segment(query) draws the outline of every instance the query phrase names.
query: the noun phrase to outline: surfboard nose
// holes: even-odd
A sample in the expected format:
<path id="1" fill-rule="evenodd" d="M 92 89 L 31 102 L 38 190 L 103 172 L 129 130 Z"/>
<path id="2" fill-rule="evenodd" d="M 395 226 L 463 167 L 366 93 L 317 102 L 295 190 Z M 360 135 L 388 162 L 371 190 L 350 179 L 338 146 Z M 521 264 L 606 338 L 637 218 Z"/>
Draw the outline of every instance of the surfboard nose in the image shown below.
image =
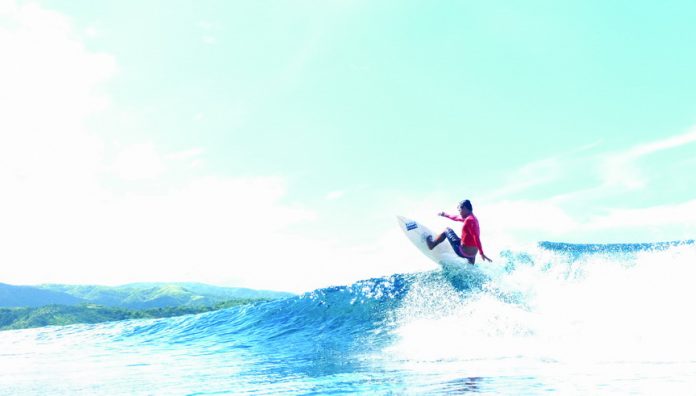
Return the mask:
<path id="1" fill-rule="evenodd" d="M 414 221 L 410 219 L 403 216 L 397 215 L 397 220 L 401 228 L 404 229 L 406 228 L 406 224 L 412 223 Z"/>
<path id="2" fill-rule="evenodd" d="M 399 222 L 404 223 L 413 222 L 416 221 L 412 219 L 404 216 L 398 215 L 396 216 Z"/>
<path id="3" fill-rule="evenodd" d="M 410 231 L 417 229 L 419 226 L 417 222 L 411 219 L 401 216 L 397 216 L 398 221 L 401 228 L 403 230 L 407 232 Z"/>

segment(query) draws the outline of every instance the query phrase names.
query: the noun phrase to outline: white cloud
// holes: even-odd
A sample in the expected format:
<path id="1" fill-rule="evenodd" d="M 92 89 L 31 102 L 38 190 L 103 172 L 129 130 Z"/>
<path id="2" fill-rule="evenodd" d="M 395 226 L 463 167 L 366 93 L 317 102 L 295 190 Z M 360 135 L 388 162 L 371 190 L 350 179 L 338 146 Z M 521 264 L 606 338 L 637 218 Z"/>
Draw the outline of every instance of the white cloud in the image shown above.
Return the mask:
<path id="1" fill-rule="evenodd" d="M 693 239 L 696 234 L 696 199 L 672 205 L 660 205 L 629 209 L 617 208 L 600 211 L 595 209 L 591 214 L 570 212 L 554 199 L 544 201 L 511 201 L 482 205 L 477 215 L 480 219 L 484 244 L 488 241 L 500 249 L 546 240 L 551 240 L 580 243 L 613 243 L 646 242 Z M 585 212 L 592 212 L 592 206 L 588 205 Z"/>
<path id="2" fill-rule="evenodd" d="M 530 188 L 552 182 L 559 179 L 562 175 L 561 162 L 559 158 L 555 157 L 551 157 L 545 159 L 534 161 L 521 166 L 512 173 L 507 184 L 497 189 L 486 197 L 488 199 L 494 199 L 507 196 L 524 191 Z"/>
<path id="3" fill-rule="evenodd" d="M 636 158 L 663 150 L 674 148 L 696 142 L 696 128 L 691 130 L 691 131 L 664 139 L 650 142 L 635 146 L 628 150 L 626 156 L 629 157 Z"/>
<path id="4" fill-rule="evenodd" d="M 502 202 L 483 205 L 480 211 L 481 215 L 485 215 L 488 223 L 491 228 L 503 230 L 520 230 L 531 231 L 549 234 L 560 234 L 565 233 L 577 227 L 578 223 L 561 208 L 549 201 L 504 201 Z"/>
<path id="5" fill-rule="evenodd" d="M 572 173 L 580 171 L 584 173 L 594 160 L 593 154 L 589 153 L 601 146 L 603 140 L 598 140 L 553 156 L 532 161 L 518 166 L 507 175 L 506 183 L 484 196 L 485 201 L 513 198 L 516 194 L 521 193 L 533 188 L 563 181 Z"/>
<path id="6" fill-rule="evenodd" d="M 115 190 L 108 187 L 108 174 L 114 172 L 124 179 L 147 181 L 156 187 L 166 171 L 175 170 L 175 162 L 198 164 L 203 151 L 199 148 L 167 154 L 151 143 L 124 146 L 110 162 L 106 155 L 112 148 L 85 126 L 88 117 L 97 116 L 109 103 L 109 97 L 100 92 L 100 86 L 116 73 L 117 67 L 113 56 L 86 51 L 68 18 L 31 4 L 25 5 L 5 1 L 0 6 L 0 46 L 4 52 L 0 65 L 0 191 L 0 238 L 3 242 L 0 257 L 3 267 L 2 281 L 13 283 L 61 282 L 114 284 L 142 280 L 196 280 L 214 283 L 297 290 L 305 286 L 315 285 L 324 274 L 319 269 L 331 252 L 331 245 L 314 246 L 313 241 L 293 236 L 288 227 L 315 219 L 316 214 L 301 207 L 282 202 L 287 192 L 285 181 L 279 178 L 179 177 L 177 184 L 146 193 L 135 189 Z M 314 278 L 305 274 L 313 267 Z"/>
<path id="7" fill-rule="evenodd" d="M 205 151 L 201 148 L 193 148 L 188 150 L 172 153 L 165 156 L 165 160 L 170 161 L 182 162 L 186 162 L 191 168 L 198 168 L 202 166 L 203 162 L 202 155 Z"/>
<path id="8" fill-rule="evenodd" d="M 167 155 L 167 159 L 178 160 L 187 160 L 191 159 L 196 158 L 202 155 L 204 151 L 202 148 L 193 148 L 188 150 L 172 153 Z"/>
<path id="9" fill-rule="evenodd" d="M 327 200 L 334 200 L 339 199 L 345 195 L 345 191 L 341 191 L 337 190 L 336 191 L 332 191 L 327 194 L 326 197 Z"/>
<path id="10" fill-rule="evenodd" d="M 216 29 L 217 24 L 211 21 L 206 20 L 202 20 L 198 22 L 198 27 L 206 31 L 208 31 Z"/>
<path id="11" fill-rule="evenodd" d="M 0 37 L 0 46 L 3 50 L 3 59 L 0 65 L 0 108 L 2 112 L 0 132 L 0 165 L 13 175 L 33 181 L 40 179 L 53 183 L 60 178 L 64 182 L 92 177 L 96 171 L 102 144 L 85 130 L 83 122 L 88 116 L 108 106 L 108 98 L 99 92 L 98 87 L 116 72 L 116 64 L 110 55 L 88 52 L 81 43 L 73 38 L 71 27 L 67 19 L 56 13 L 44 10 L 33 4 L 21 5 L 6 1 L 0 11 Z"/>
<path id="12" fill-rule="evenodd" d="M 200 281 L 295 290 L 304 285 L 307 266 L 301 259 L 312 259 L 312 250 L 302 252 L 299 248 L 310 246 L 308 241 L 288 235 L 287 227 L 300 222 L 313 220 L 317 215 L 306 209 L 278 204 L 286 192 L 284 181 L 278 178 L 222 179 L 208 177 L 194 180 L 175 190 L 151 195 L 133 193 L 104 195 L 99 199 L 66 200 L 44 207 L 45 199 L 40 198 L 2 214 L 7 221 L 0 228 L 0 234 L 7 245 L 0 253 L 0 260 L 8 265 L 2 278 L 19 283 L 56 282 L 99 283 L 117 284 L 138 280 L 159 280 Z"/>
<path id="13" fill-rule="evenodd" d="M 684 230 L 686 226 L 675 213 L 681 212 L 680 206 L 675 206 L 675 212 L 671 213 L 668 205 L 663 209 L 647 208 L 636 211 L 606 208 L 610 203 L 633 202 L 635 191 L 650 186 L 651 180 L 641 168 L 641 162 L 651 155 L 696 143 L 696 128 L 685 133 L 631 146 L 619 151 L 587 152 L 598 147 L 595 143 L 567 153 L 527 164 L 512 173 L 511 182 L 484 197 L 482 210 L 490 214 L 491 225 L 497 230 L 505 231 L 501 238 L 513 235 L 517 239 L 562 239 L 583 242 L 600 241 L 602 234 L 607 236 L 612 233 L 612 241 L 620 241 L 621 232 L 630 233 L 640 240 L 638 229 L 643 229 L 644 239 L 678 239 L 683 233 L 670 232 L 668 224 L 673 224 L 676 229 Z M 540 200 L 526 201 L 514 197 L 529 188 L 547 183 L 544 187 L 547 196 Z M 659 225 L 650 225 L 656 216 L 648 213 L 656 213 L 663 223 Z M 579 178 L 584 179 L 584 184 L 562 182 Z M 564 191 L 559 189 L 569 186 L 575 190 Z M 591 232 L 601 227 L 604 233 Z M 507 199 L 495 202 L 502 197 Z"/>
<path id="14" fill-rule="evenodd" d="M 122 179 L 130 181 L 152 179 L 156 178 L 164 173 L 166 169 L 163 159 L 152 144 L 137 144 L 124 148 L 117 156 L 112 167 L 115 174 Z"/>
<path id="15" fill-rule="evenodd" d="M 635 145 L 623 151 L 610 153 L 605 156 L 601 163 L 600 172 L 606 187 L 612 187 L 616 186 L 624 188 L 630 191 L 640 189 L 647 186 L 648 181 L 642 171 L 640 170 L 638 162 L 644 157 L 657 152 L 671 149 L 696 142 L 696 128 L 685 133 L 663 139 Z"/>
<path id="16" fill-rule="evenodd" d="M 215 44 L 217 42 L 217 38 L 211 33 L 220 30 L 218 24 L 211 21 L 203 20 L 198 23 L 198 27 L 205 33 L 201 38 L 201 40 L 204 44 L 209 45 Z"/>
<path id="17" fill-rule="evenodd" d="M 661 205 L 642 208 L 626 209 L 619 208 L 609 210 L 605 215 L 595 216 L 583 227 L 592 230 L 605 230 L 619 227 L 634 228 L 667 227 L 679 226 L 691 228 L 696 235 L 696 200 L 692 200 L 674 205 Z"/>
<path id="18" fill-rule="evenodd" d="M 97 27 L 93 26 L 88 26 L 88 27 L 84 29 L 84 33 L 87 37 L 92 38 L 100 37 L 101 33 Z"/>

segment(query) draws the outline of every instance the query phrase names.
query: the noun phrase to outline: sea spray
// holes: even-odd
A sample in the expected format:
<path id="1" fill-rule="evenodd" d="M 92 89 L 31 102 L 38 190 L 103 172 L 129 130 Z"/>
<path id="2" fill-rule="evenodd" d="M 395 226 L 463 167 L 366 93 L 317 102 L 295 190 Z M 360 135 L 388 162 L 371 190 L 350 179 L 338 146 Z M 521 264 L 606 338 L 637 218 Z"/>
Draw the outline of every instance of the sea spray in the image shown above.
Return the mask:
<path id="1" fill-rule="evenodd" d="M 459 292 L 443 282 L 413 286 L 396 313 L 398 341 L 387 349 L 404 357 L 419 359 L 461 359 L 465 360 L 515 356 L 531 357 L 546 361 L 584 361 L 605 362 L 631 360 L 656 362 L 690 359 L 696 356 L 696 324 L 691 313 L 690 302 L 696 301 L 696 289 L 692 285 L 696 269 L 696 249 L 692 244 L 631 252 L 594 250 L 584 253 L 553 252 L 547 249 L 525 252 L 525 259 L 508 266 L 509 271 L 490 281 L 477 291 Z"/>

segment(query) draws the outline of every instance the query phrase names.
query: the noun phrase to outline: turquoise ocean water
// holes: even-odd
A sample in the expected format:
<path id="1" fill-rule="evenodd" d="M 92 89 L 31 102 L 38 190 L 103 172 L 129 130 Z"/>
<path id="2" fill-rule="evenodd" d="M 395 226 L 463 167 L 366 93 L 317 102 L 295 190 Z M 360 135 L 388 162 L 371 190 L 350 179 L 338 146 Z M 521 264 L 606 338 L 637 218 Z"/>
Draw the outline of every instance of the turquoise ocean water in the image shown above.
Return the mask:
<path id="1" fill-rule="evenodd" d="M 185 317 L 33 329 L 0 332 L 0 395 L 65 395 L 88 394 L 117 395 L 300 394 L 581 394 L 696 394 L 696 326 L 693 304 L 696 300 L 696 248 L 692 242 L 673 244 L 575 245 L 546 242 L 525 250 L 505 252 L 486 275 L 435 271 L 365 280 L 351 285 L 326 288 L 290 298 Z"/>

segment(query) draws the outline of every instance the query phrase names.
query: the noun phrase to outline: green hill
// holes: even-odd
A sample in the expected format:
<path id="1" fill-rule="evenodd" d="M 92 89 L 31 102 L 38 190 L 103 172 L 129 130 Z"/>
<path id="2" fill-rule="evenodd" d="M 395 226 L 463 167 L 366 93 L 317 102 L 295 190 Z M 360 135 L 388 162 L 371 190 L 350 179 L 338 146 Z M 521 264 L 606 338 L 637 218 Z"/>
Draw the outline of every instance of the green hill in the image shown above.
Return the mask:
<path id="1" fill-rule="evenodd" d="M 273 299 L 284 298 L 294 296 L 293 293 L 243 288 L 214 286 L 200 283 L 186 282 L 181 282 L 177 283 L 132 283 L 123 286 L 126 287 L 153 288 L 168 286 L 178 286 L 198 295 L 205 296 L 214 296 L 224 298 L 266 298 Z"/>
<path id="2" fill-rule="evenodd" d="M 71 285 L 51 284 L 35 286 L 43 290 L 61 293 L 77 299 L 76 304 L 86 302 L 109 307 L 120 307 L 132 309 L 146 309 L 163 307 L 186 306 L 210 306 L 220 302 L 237 299 L 274 299 L 294 296 L 290 293 L 214 286 L 196 283 L 134 283 L 115 287 L 91 285 Z M 0 306 L 8 306 L 1 303 Z"/>
<path id="3" fill-rule="evenodd" d="M 207 306 L 187 306 L 160 308 L 155 308 L 140 310 L 112 307 L 108 307 L 92 304 L 84 304 L 75 306 L 57 305 L 51 305 L 35 308 L 26 307 L 20 308 L 0 308 L 0 330 L 19 329 L 57 325 L 65 325 L 81 323 L 95 323 L 133 319 L 159 318 L 193 314 L 222 309 L 234 306 L 269 301 L 265 299 L 234 299 Z"/>
<path id="4" fill-rule="evenodd" d="M 50 304 L 74 305 L 87 302 L 78 296 L 71 295 L 60 290 L 45 289 L 32 286 L 17 286 L 0 283 L 0 307 L 37 307 Z"/>

